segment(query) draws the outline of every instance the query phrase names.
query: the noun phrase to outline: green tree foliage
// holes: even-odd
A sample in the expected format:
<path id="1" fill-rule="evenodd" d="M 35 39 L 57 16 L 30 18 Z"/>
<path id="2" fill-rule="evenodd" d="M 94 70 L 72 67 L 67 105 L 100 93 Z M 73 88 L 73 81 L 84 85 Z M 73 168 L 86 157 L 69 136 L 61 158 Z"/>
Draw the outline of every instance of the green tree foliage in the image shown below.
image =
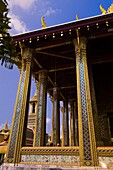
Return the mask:
<path id="1" fill-rule="evenodd" d="M 3 65 L 8 68 L 10 69 L 14 68 L 13 67 L 14 62 L 16 64 L 15 60 L 16 58 L 16 52 L 14 44 L 12 42 L 13 40 L 11 36 L 8 32 L 8 29 L 10 29 L 9 25 L 10 23 L 10 18 L 7 16 L 8 14 L 9 9 L 7 8 L 8 4 L 6 0 L 0 0 L 0 57 L 1 65 Z"/>

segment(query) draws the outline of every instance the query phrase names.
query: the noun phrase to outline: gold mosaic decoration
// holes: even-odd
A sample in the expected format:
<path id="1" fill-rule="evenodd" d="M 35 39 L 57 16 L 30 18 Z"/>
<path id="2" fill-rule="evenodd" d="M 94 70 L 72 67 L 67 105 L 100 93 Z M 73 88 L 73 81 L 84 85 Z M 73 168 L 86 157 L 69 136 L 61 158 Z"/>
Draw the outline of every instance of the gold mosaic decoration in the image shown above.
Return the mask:
<path id="1" fill-rule="evenodd" d="M 29 155 L 33 155 L 31 154 L 37 155 L 41 155 L 39 154 L 44 155 L 74 155 L 78 156 L 79 154 L 79 147 L 22 147 L 21 150 L 21 155 L 26 155 L 24 154 Z"/>
<path id="2" fill-rule="evenodd" d="M 107 156 L 105 157 L 109 156 L 112 156 L 113 158 L 113 147 L 98 147 L 97 150 L 98 155 L 101 156 Z"/>

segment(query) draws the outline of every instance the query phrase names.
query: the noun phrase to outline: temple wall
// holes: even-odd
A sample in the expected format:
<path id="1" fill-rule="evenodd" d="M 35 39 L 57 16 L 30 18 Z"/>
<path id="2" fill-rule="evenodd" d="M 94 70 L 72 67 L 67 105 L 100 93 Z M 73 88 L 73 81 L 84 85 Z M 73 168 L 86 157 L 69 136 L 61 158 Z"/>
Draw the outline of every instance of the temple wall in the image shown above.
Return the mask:
<path id="1" fill-rule="evenodd" d="M 21 155 L 21 163 L 29 163 L 44 164 L 55 164 L 53 163 L 58 164 L 74 165 L 78 166 L 77 165 L 79 166 L 79 162 L 80 162 L 79 156 L 75 156 L 63 155 L 37 155 L 33 154 L 35 155 Z M 99 165 L 102 166 L 113 166 L 113 156 L 99 156 Z"/>
<path id="2" fill-rule="evenodd" d="M 42 163 L 46 163 L 53 164 L 51 163 L 56 163 L 60 164 L 58 163 L 64 164 L 62 163 L 67 164 L 74 164 L 79 165 L 79 156 L 74 156 L 60 155 L 22 155 L 21 158 L 21 162 L 34 163 L 39 163 L 37 164 Z"/>
<path id="3" fill-rule="evenodd" d="M 79 166 L 80 165 L 79 148 L 79 147 L 44 147 L 23 147 L 21 150 L 21 163 L 27 163 L 44 164 L 54 164 L 75 165 L 75 166 L 77 165 Z M 99 166 L 113 166 L 113 147 L 97 147 L 97 151 L 99 162 Z"/>
<path id="4" fill-rule="evenodd" d="M 52 164 L 56 163 L 60 164 L 64 164 L 79 165 L 80 160 L 79 157 L 79 147 L 23 147 L 21 150 L 21 163 L 28 163 L 45 164 Z"/>
<path id="5" fill-rule="evenodd" d="M 105 166 L 103 165 L 108 166 L 113 166 L 113 157 L 99 157 L 99 163 L 101 167 L 102 165 Z"/>

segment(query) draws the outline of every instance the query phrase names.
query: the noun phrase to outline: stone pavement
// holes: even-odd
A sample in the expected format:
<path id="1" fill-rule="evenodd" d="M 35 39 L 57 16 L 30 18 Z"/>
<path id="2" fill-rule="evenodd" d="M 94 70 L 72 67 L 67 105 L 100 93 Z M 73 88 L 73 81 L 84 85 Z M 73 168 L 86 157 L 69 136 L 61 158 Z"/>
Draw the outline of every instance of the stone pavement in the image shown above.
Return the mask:
<path id="1" fill-rule="evenodd" d="M 0 166 L 0 170 L 113 170 L 113 167 L 104 168 L 100 167 L 85 167 L 75 166 L 71 166 L 55 165 L 42 165 L 26 164 L 21 164 L 13 166 L 15 165 L 13 164 L 2 164 L 4 165 Z"/>

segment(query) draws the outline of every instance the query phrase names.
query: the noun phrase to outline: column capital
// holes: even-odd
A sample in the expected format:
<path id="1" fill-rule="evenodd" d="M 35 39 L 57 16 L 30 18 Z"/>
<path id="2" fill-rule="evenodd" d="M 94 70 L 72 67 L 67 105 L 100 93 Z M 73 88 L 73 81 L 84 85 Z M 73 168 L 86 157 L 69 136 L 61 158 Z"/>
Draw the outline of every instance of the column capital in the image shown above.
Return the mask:
<path id="1" fill-rule="evenodd" d="M 53 92 L 57 93 L 60 89 L 58 86 L 54 86 L 53 88 Z"/>
<path id="2" fill-rule="evenodd" d="M 43 81 L 46 80 L 48 72 L 47 70 L 40 70 L 38 73 L 39 77 L 39 81 Z"/>
<path id="3" fill-rule="evenodd" d="M 56 100 L 58 95 L 59 95 L 60 91 L 60 88 L 58 86 L 54 86 L 56 87 L 53 87 L 53 100 Z"/>
<path id="4" fill-rule="evenodd" d="M 73 44 L 75 47 L 75 52 L 78 52 L 78 49 L 82 50 L 86 50 L 87 38 L 85 37 L 80 37 L 79 40 L 79 45 L 77 39 L 73 39 Z"/>
<path id="5" fill-rule="evenodd" d="M 26 47 L 24 43 L 20 43 L 21 52 L 22 60 L 22 64 L 26 65 L 24 64 L 29 63 L 31 63 L 33 58 L 34 52 L 34 50 L 32 48 Z"/>
<path id="6" fill-rule="evenodd" d="M 38 83 L 37 81 L 36 86 L 37 92 L 39 88 L 39 81 Z"/>
<path id="7" fill-rule="evenodd" d="M 53 104 L 53 97 L 51 95 L 50 99 Z"/>

